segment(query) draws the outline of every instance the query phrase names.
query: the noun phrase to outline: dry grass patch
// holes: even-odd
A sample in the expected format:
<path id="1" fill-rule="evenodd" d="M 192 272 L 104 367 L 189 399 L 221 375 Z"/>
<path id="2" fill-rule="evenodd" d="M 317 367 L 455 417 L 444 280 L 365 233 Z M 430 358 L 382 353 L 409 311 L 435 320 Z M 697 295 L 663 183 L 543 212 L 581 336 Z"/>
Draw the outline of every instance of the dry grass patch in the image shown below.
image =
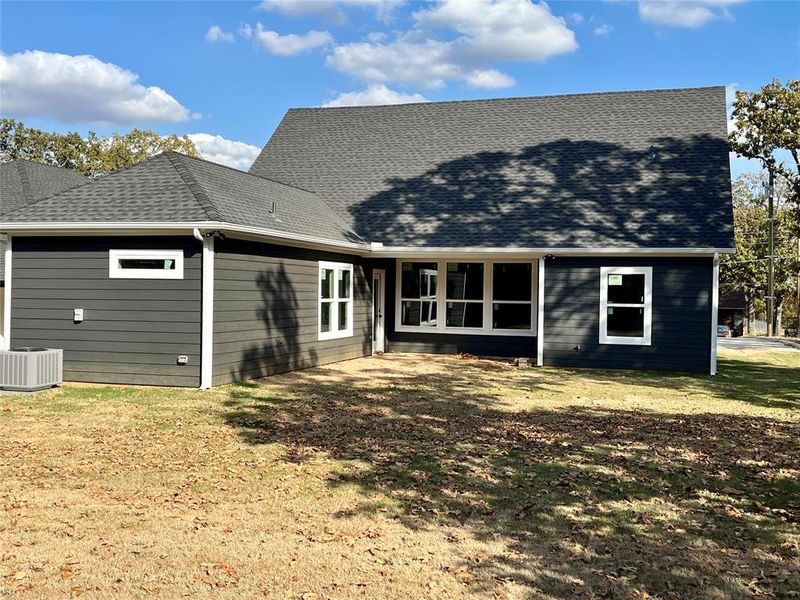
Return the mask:
<path id="1" fill-rule="evenodd" d="M 424 597 L 593 598 L 741 598 L 763 595 L 792 597 L 800 577 L 800 353 L 788 352 L 724 353 L 719 378 L 641 373 L 516 369 L 500 362 L 394 355 L 358 360 L 210 391 L 73 386 L 34 397 L 0 396 L 0 591 L 13 596 L 109 598 L 203 596 L 298 598 Z"/>

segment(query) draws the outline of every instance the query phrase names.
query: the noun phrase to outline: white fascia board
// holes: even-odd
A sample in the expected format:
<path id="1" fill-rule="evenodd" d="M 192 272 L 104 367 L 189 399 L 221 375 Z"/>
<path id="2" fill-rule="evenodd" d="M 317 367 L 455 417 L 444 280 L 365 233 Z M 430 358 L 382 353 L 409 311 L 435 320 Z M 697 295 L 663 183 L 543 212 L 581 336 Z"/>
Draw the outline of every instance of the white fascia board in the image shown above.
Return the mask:
<path id="1" fill-rule="evenodd" d="M 26 235 L 45 234 L 53 235 L 100 234 L 111 235 L 144 234 L 164 235 L 173 234 L 191 234 L 194 229 L 204 230 L 217 230 L 225 232 L 254 236 L 261 240 L 282 243 L 288 242 L 329 249 L 348 250 L 358 254 L 369 253 L 369 243 L 339 242 L 316 237 L 272 231 L 268 229 L 238 225 L 215 221 L 202 221 L 200 222 L 143 222 L 139 223 L 123 222 L 104 222 L 92 223 L 78 222 L 62 223 L 30 222 L 2 223 L 2 230 Z"/>
<path id="2" fill-rule="evenodd" d="M 548 255 L 561 256 L 702 256 L 712 257 L 716 254 L 734 252 L 734 248 L 636 248 L 614 247 L 579 248 L 522 248 L 508 247 L 498 248 L 476 247 L 379 247 L 373 246 L 368 255 L 375 256 L 386 256 L 406 258 L 417 258 L 429 256 L 451 257 L 478 255 L 517 255 L 521 257 L 539 257 Z"/>
<path id="3" fill-rule="evenodd" d="M 448 257 L 501 254 L 523 258 L 549 255 L 564 256 L 594 256 L 603 255 L 626 256 L 703 256 L 712 257 L 716 254 L 729 254 L 734 252 L 734 248 L 684 248 L 676 247 L 652 248 L 598 247 L 576 248 L 542 247 L 502 247 L 498 248 L 476 247 L 430 247 L 384 246 L 379 242 L 339 242 L 317 237 L 273 231 L 268 229 L 239 225 L 216 221 L 195 222 L 149 222 L 133 223 L 129 222 L 67 223 L 31 222 L 4 223 L 0 228 L 5 231 L 27 234 L 47 233 L 52 235 L 97 234 L 150 234 L 190 233 L 195 228 L 203 230 L 214 229 L 244 236 L 253 236 L 259 240 L 293 244 L 325 249 L 343 249 L 362 256 L 414 258 L 431 256 Z"/>

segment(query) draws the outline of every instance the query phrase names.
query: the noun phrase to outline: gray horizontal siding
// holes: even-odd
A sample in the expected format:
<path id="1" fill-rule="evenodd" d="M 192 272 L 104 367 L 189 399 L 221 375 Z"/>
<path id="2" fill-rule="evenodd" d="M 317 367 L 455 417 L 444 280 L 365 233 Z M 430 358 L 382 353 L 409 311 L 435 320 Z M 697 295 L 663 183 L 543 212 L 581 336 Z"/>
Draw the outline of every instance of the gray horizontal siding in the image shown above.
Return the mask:
<path id="1" fill-rule="evenodd" d="M 651 258 L 647 259 L 601 258 L 555 258 L 547 261 L 545 271 L 544 359 L 545 365 L 576 367 L 621 368 L 705 372 L 709 370 L 712 269 L 712 260 L 704 258 Z M 600 266 L 651 266 L 653 270 L 652 342 L 650 346 L 599 344 Z"/>
<path id="2" fill-rule="evenodd" d="M 217 242 L 215 260 L 213 384 L 217 385 L 243 379 L 259 377 L 367 355 L 371 352 L 371 297 L 368 284 L 368 273 L 359 257 L 229 239 Z M 318 341 L 318 264 L 321 260 L 354 264 L 353 337 Z"/>
<path id="3" fill-rule="evenodd" d="M 385 311 L 386 351 L 391 352 L 401 352 L 439 354 L 455 354 L 462 353 L 488 357 L 536 357 L 536 336 L 517 336 L 431 333 L 419 332 L 399 332 L 395 330 L 395 318 L 396 260 L 378 260 L 372 263 L 374 268 L 384 269 L 386 273 L 386 302 Z"/>
<path id="4" fill-rule="evenodd" d="M 199 386 L 201 311 L 201 256 L 199 243 L 191 238 L 159 237 L 146 238 L 112 237 L 18 237 L 14 239 L 11 337 L 13 346 L 46 346 L 64 349 L 64 380 L 105 383 L 187 386 Z M 111 279 L 108 275 L 108 251 L 112 248 L 137 249 L 183 249 L 185 260 L 183 280 L 133 279 Z M 73 308 L 85 308 L 85 320 L 81 323 L 72 323 Z M 177 364 L 177 355 L 186 355 L 190 362 L 185 366 Z"/>

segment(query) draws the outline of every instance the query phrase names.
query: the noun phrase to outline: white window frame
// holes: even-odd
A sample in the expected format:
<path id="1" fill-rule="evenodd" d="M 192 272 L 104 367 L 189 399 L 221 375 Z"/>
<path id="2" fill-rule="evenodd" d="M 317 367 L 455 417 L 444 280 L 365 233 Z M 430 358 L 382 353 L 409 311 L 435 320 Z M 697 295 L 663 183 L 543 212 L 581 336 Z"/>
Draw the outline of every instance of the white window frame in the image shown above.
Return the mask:
<path id="1" fill-rule="evenodd" d="M 471 335 L 536 337 L 538 322 L 537 298 L 538 294 L 538 256 L 529 259 L 509 258 L 488 259 L 471 256 L 453 256 L 439 259 L 415 258 L 396 258 L 395 305 L 395 331 L 402 332 L 437 333 Z M 492 329 L 493 288 L 493 266 L 498 264 L 519 263 L 531 264 L 531 328 L 526 330 L 510 329 Z M 419 301 L 420 299 L 401 298 L 403 262 L 416 263 L 437 263 L 438 284 L 436 297 L 431 299 L 437 301 L 437 326 L 418 326 L 402 325 L 401 313 L 402 301 Z M 446 298 L 447 290 L 447 263 L 480 263 L 484 265 L 484 281 L 483 300 L 463 300 Z M 483 303 L 483 328 L 446 327 L 447 301 Z M 497 301 L 501 303 L 512 303 L 529 304 L 523 301 Z"/>
<path id="2" fill-rule="evenodd" d="M 136 249 L 132 250 L 116 249 L 109 249 L 109 278 L 141 279 L 167 279 L 178 280 L 184 278 L 184 255 L 183 250 L 146 250 Z M 119 266 L 119 261 L 126 259 L 170 259 L 175 261 L 175 269 L 124 269 Z"/>
<path id="3" fill-rule="evenodd" d="M 318 320 L 318 340 L 324 340 L 339 339 L 353 336 L 353 310 L 355 287 L 353 264 L 336 262 L 320 261 L 318 267 L 318 291 L 317 298 Z M 334 271 L 333 286 L 333 297 L 329 299 L 322 299 L 322 272 L 327 269 Z M 339 274 L 343 272 L 350 272 L 350 298 L 339 298 Z M 330 316 L 331 330 L 327 332 L 322 331 L 321 307 L 323 303 L 331 303 L 331 311 Z M 347 300 L 347 328 L 343 330 L 338 330 L 340 301 Z"/>
<path id="4" fill-rule="evenodd" d="M 647 346 L 651 345 L 652 335 L 652 267 L 631 266 L 627 267 L 600 267 L 599 344 L 624 345 L 636 345 Z M 608 275 L 644 275 L 644 303 L 620 303 L 608 304 Z M 607 311 L 609 307 L 632 308 L 643 308 L 643 336 L 639 337 L 617 336 L 608 335 Z"/>
<path id="5" fill-rule="evenodd" d="M 536 336 L 538 331 L 538 298 L 539 280 L 538 276 L 539 262 L 537 258 L 531 260 L 498 260 L 490 261 L 489 265 L 491 284 L 490 289 L 491 295 L 487 312 L 490 319 L 490 324 L 493 320 L 493 306 L 495 303 L 500 304 L 530 304 L 531 316 L 530 318 L 531 326 L 530 330 L 506 329 L 491 329 L 499 335 L 515 335 Z M 524 301 L 494 300 L 493 294 L 494 290 L 494 265 L 497 264 L 531 264 L 531 301 Z"/>
<path id="6" fill-rule="evenodd" d="M 444 298 L 443 311 L 443 318 L 445 330 L 454 333 L 469 333 L 475 331 L 482 332 L 486 327 L 486 302 L 487 282 L 488 276 L 486 272 L 488 262 L 480 260 L 456 259 L 443 260 L 445 278 L 443 287 Z M 447 268 L 449 264 L 479 264 L 483 265 L 483 296 L 481 300 L 475 300 L 451 298 L 447 298 L 447 282 L 448 272 Z M 452 326 L 447 326 L 447 319 L 448 303 L 480 304 L 482 307 L 482 319 L 484 326 L 480 328 Z"/>

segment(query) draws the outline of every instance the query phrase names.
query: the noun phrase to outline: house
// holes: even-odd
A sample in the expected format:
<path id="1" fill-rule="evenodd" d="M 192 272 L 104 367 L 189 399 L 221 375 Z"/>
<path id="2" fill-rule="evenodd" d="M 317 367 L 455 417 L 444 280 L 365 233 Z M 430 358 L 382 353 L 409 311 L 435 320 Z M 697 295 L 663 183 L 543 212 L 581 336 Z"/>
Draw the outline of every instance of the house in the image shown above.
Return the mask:
<path id="1" fill-rule="evenodd" d="M 538 365 L 715 372 L 719 253 L 732 252 L 732 213 L 724 87 L 374 106 L 289 110 L 248 173 L 171 152 L 6 213 L 6 344 L 63 347 L 67 380 L 204 387 L 382 352 L 436 352 L 535 358 Z"/>
<path id="2" fill-rule="evenodd" d="M 85 183 L 87 179 L 73 170 L 45 165 L 22 159 L 15 159 L 0 165 L 0 224 L 4 219 L 4 215 L 60 191 Z M 5 241 L 0 234 L 0 348 L 4 346 L 5 288 Z"/>
<path id="3" fill-rule="evenodd" d="M 732 331 L 734 336 L 740 336 L 744 335 L 746 329 L 747 315 L 747 305 L 744 293 L 739 291 L 730 291 L 726 293 L 721 291 L 718 309 L 718 319 L 717 321 L 719 325 L 727 325 Z"/>

